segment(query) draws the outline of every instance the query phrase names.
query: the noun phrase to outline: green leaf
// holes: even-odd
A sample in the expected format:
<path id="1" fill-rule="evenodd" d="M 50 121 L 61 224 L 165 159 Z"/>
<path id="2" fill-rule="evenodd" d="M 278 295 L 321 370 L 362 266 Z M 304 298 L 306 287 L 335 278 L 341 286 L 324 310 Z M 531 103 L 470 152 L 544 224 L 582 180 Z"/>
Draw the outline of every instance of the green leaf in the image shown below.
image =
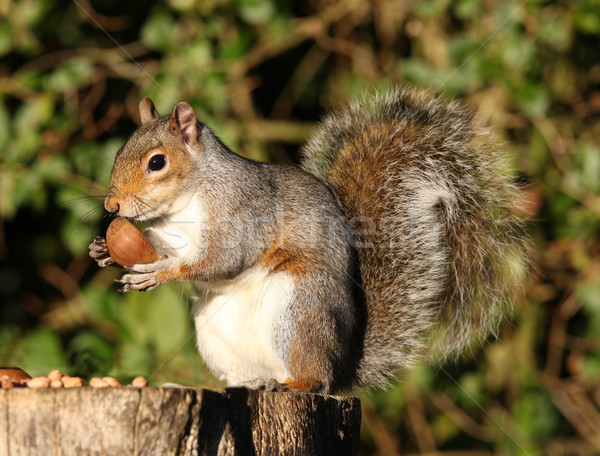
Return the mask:
<path id="1" fill-rule="evenodd" d="M 540 41 L 546 44 L 555 50 L 561 52 L 567 51 L 572 45 L 573 40 L 572 33 L 567 22 L 564 17 L 558 17 L 558 16 L 540 22 L 540 26 L 539 37 Z"/>
<path id="2" fill-rule="evenodd" d="M 127 140 L 119 136 L 115 136 L 102 143 L 98 142 L 87 143 L 73 148 L 69 151 L 75 166 L 75 170 L 80 174 L 90 179 L 99 183 L 99 187 L 95 193 L 96 196 L 103 194 L 108 186 L 111 171 L 116 153 L 119 149 Z"/>
<path id="3" fill-rule="evenodd" d="M 484 380 L 482 374 L 479 372 L 466 372 L 459 377 L 459 386 L 455 393 L 453 398 L 464 408 L 467 410 L 477 410 L 481 404 L 483 404 L 485 400 Z"/>
<path id="4" fill-rule="evenodd" d="M 556 429 L 560 420 L 560 415 L 552 404 L 552 399 L 547 391 L 539 390 L 533 391 L 525 392 L 519 396 L 512 410 L 515 420 L 522 429 L 525 435 L 532 437 L 550 437 Z"/>
<path id="5" fill-rule="evenodd" d="M 422 85 L 428 85 L 433 84 L 434 78 L 441 83 L 441 79 L 438 78 L 436 69 L 424 60 L 417 58 L 411 58 L 403 60 L 401 67 L 402 74 L 404 79 L 410 82 L 418 83 Z"/>
<path id="6" fill-rule="evenodd" d="M 88 375 L 98 375 L 102 376 L 106 374 L 113 364 L 113 343 L 109 341 L 93 331 L 89 330 L 78 333 L 69 343 L 68 350 L 71 357 L 73 366 L 76 373 L 80 373 Z"/>
<path id="7" fill-rule="evenodd" d="M 173 48 L 175 44 L 174 41 L 174 36 L 175 22 L 171 14 L 165 11 L 157 11 L 150 15 L 143 27 L 140 34 L 143 43 L 151 49 L 162 50 Z"/>
<path id="8" fill-rule="evenodd" d="M 0 22 L 0 56 L 7 54 L 12 50 L 13 44 L 13 34 L 11 25 L 7 22 L 2 21 L 4 22 Z"/>
<path id="9" fill-rule="evenodd" d="M 598 353 L 592 353 L 583 357 L 582 375 L 585 380 L 590 383 L 595 382 L 597 383 L 600 379 L 600 357 Z"/>
<path id="10" fill-rule="evenodd" d="M 442 91 L 448 94 L 457 94 L 466 91 L 473 81 L 476 75 L 470 62 L 452 71 L 440 69 L 433 66 L 424 60 L 415 58 L 412 58 L 403 60 L 401 68 L 404 79 L 422 86 L 431 88 L 437 91 Z"/>
<path id="11" fill-rule="evenodd" d="M 528 83 L 515 88 L 513 93 L 517 103 L 523 112 L 532 117 L 545 115 L 549 109 L 550 103 L 550 95 L 544 86 L 533 83 Z"/>
<path id="12" fill-rule="evenodd" d="M 86 305 L 95 318 L 105 319 L 113 322 L 122 327 L 121 317 L 123 301 L 123 297 L 116 292 L 116 287 L 108 289 L 95 283 L 91 283 L 81 287 L 81 292 L 84 298 Z"/>
<path id="13" fill-rule="evenodd" d="M 464 20 L 469 19 L 473 19 L 478 18 L 481 12 L 481 8 L 482 4 L 480 0 L 459 0 L 454 3 L 453 8 L 454 14 L 459 18 Z"/>
<path id="14" fill-rule="evenodd" d="M 0 175 L 0 216 L 10 221 L 14 216 L 18 206 L 17 202 L 13 196 L 16 183 L 16 176 L 12 173 L 4 169 Z"/>
<path id="15" fill-rule="evenodd" d="M 120 342 L 119 358 L 118 361 L 119 372 L 123 375 L 131 376 L 144 375 L 148 375 L 157 364 L 157 362 L 151 347 L 126 338 Z"/>
<path id="16" fill-rule="evenodd" d="M 40 175 L 32 172 L 33 173 L 25 173 L 18 175 L 17 179 L 15 180 L 12 194 L 13 204 L 14 206 L 18 207 L 24 204 L 41 209 L 40 204 L 45 203 L 46 191 Z"/>
<path id="17" fill-rule="evenodd" d="M 576 2 L 576 6 L 573 12 L 574 26 L 581 32 L 591 35 L 600 34 L 600 4 L 595 0 L 581 0 Z"/>
<path id="18" fill-rule="evenodd" d="M 47 375 L 50 370 L 59 369 L 63 371 L 68 368 L 68 364 L 63 349 L 61 341 L 57 333 L 49 329 L 43 328 L 40 328 L 29 331 L 17 349 L 15 354 L 11 359 L 12 363 L 23 369 L 32 376 Z"/>
<path id="19" fill-rule="evenodd" d="M 599 338 L 600 332 L 600 279 L 595 278 L 587 282 L 580 284 L 575 290 L 578 298 L 581 303 L 587 317 L 587 335 L 594 337 Z"/>
<path id="20" fill-rule="evenodd" d="M 50 157 L 37 161 L 35 165 L 35 170 L 43 180 L 55 183 L 62 182 L 66 174 L 69 170 L 69 164 L 66 158 L 60 155 L 52 155 Z"/>
<path id="21" fill-rule="evenodd" d="M 96 223 L 104 213 L 103 204 L 102 199 L 91 197 L 81 190 L 73 187 L 63 186 L 57 190 L 56 199 L 57 203 L 63 208 L 68 210 L 74 218 L 88 224 Z"/>
<path id="22" fill-rule="evenodd" d="M 417 16 L 425 18 L 436 18 L 442 16 L 443 14 L 448 8 L 450 4 L 450 0 L 425 0 L 413 4 L 414 12 Z"/>
<path id="23" fill-rule="evenodd" d="M 575 152 L 575 159 L 577 163 L 577 170 L 573 170 L 573 178 L 577 181 L 573 185 L 587 190 L 593 193 L 600 193 L 600 147 L 594 143 L 586 141 L 578 142 Z"/>
<path id="24" fill-rule="evenodd" d="M 47 125 L 52 119 L 55 113 L 54 108 L 54 102 L 51 96 L 46 94 L 46 95 L 35 97 L 20 105 L 16 113 L 13 121 L 16 134 L 22 137 L 29 137 L 33 135 L 39 127 Z"/>
<path id="25" fill-rule="evenodd" d="M 3 103 L 0 103 L 0 150 L 4 150 L 8 143 L 11 136 L 10 129 L 11 131 L 11 122 L 9 113 L 6 107 Z"/>
<path id="26" fill-rule="evenodd" d="M 412 383 L 417 387 L 419 391 L 424 392 L 430 389 L 434 382 L 436 375 L 434 371 L 432 366 L 426 365 L 425 364 L 411 369 L 408 374 L 409 380 Z"/>
<path id="27" fill-rule="evenodd" d="M 0 365 L 9 366 L 13 363 L 11 356 L 15 343 L 18 339 L 19 331 L 17 325 L 5 324 L 0 327 Z M 11 274 L 7 271 L 0 271 L 0 278 L 11 278 Z M 17 283 L 18 279 L 17 280 L 12 283 Z"/>
<path id="28" fill-rule="evenodd" d="M 173 8 L 173 9 L 183 13 L 192 11 L 196 5 L 196 0 L 169 0 L 168 2 L 169 6 Z"/>
<path id="29" fill-rule="evenodd" d="M 60 230 L 61 239 L 72 255 L 80 255 L 86 252 L 91 241 L 95 233 L 95 220 L 88 219 L 89 214 L 85 214 L 81 216 L 69 211 L 62 219 Z"/>
<path id="30" fill-rule="evenodd" d="M 275 6 L 271 0 L 238 0 L 238 5 L 240 17 L 249 24 L 254 25 L 260 25 L 265 24 L 272 19 L 275 13 Z"/>
<path id="31" fill-rule="evenodd" d="M 186 308 L 187 302 L 179 289 L 171 285 L 162 285 L 151 293 L 127 293 L 122 314 L 123 322 L 134 340 L 155 348 L 158 356 L 162 358 L 166 358 L 178 350 L 183 343 L 193 335 L 190 313 Z"/>
<path id="32" fill-rule="evenodd" d="M 182 61 L 185 62 L 194 69 L 200 73 L 207 71 L 208 67 L 212 60 L 212 47 L 207 40 L 201 39 L 203 40 L 197 40 L 191 43 L 184 49 L 184 53 L 182 57 Z"/>
<path id="33" fill-rule="evenodd" d="M 72 90 L 85 85 L 89 82 L 93 74 L 94 66 L 92 62 L 82 57 L 78 57 L 58 66 L 47 79 L 47 88 L 52 91 L 61 92 Z"/>

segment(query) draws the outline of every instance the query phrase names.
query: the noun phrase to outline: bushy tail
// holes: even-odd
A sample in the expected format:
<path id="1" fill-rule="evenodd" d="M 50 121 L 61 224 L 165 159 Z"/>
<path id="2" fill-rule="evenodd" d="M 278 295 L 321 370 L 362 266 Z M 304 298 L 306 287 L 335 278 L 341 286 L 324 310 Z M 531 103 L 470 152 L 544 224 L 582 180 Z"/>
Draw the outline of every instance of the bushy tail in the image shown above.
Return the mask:
<path id="1" fill-rule="evenodd" d="M 484 133 L 473 129 L 471 116 L 455 102 L 447 103 L 422 91 L 399 90 L 386 94 L 367 97 L 324 119 L 319 130 L 305 147 L 303 168 L 325 181 L 337 195 L 355 226 L 362 284 L 366 296 L 368 317 L 363 355 L 358 374 L 359 383 L 384 386 L 397 371 L 434 352 L 449 356 L 459 353 L 474 339 L 495 331 L 512 295 L 520 289 L 520 278 L 525 270 L 523 225 L 514 212 L 515 190 L 506 174 L 505 164 Z"/>

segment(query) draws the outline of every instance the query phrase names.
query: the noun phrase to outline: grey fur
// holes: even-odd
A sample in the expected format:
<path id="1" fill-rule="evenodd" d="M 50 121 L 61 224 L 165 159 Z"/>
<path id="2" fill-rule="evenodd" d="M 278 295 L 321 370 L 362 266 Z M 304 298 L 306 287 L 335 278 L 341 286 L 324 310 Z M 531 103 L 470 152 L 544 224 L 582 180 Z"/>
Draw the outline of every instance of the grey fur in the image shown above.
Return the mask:
<path id="1" fill-rule="evenodd" d="M 294 280 L 289 302 L 283 303 L 272 326 L 259 327 L 272 336 L 273 347 L 300 388 L 332 393 L 361 383 L 382 387 L 399 371 L 436 352 L 449 357 L 461 352 L 473 340 L 495 331 L 525 268 L 523 225 L 513 210 L 515 191 L 504 171 L 503 159 L 484 133 L 473 128 L 471 116 L 455 102 L 446 103 L 423 92 L 397 90 L 351 103 L 349 107 L 329 115 L 304 150 L 304 169 L 249 161 L 234 154 L 203 124 L 190 127 L 191 112 L 185 111 L 185 135 L 172 128 L 187 103 L 181 105 L 173 125 L 169 116 L 158 117 L 150 100 L 142 101 L 144 123 L 117 154 L 107 200 L 117 212 L 125 201 L 134 201 L 123 215 L 140 220 L 170 220 L 180 195 L 197 197 L 205 214 L 190 215 L 192 223 L 207 223 L 194 240 L 193 255 L 182 258 L 173 255 L 148 265 L 135 265 L 134 273 L 122 276 L 123 291 L 151 289 L 169 280 L 195 281 L 198 294 L 212 294 L 210 286 L 222 284 L 260 266 L 272 275 L 282 271 Z M 148 180 L 142 172 L 144 157 L 160 145 L 172 166 L 159 180 Z M 104 239 L 98 237 L 90 247 L 90 254 L 103 267 L 111 261 Z M 253 388 L 282 389 L 272 377 L 254 379 L 249 376 L 243 383 Z M 432 338 L 438 330 L 443 336 Z"/>
<path id="2" fill-rule="evenodd" d="M 425 92 L 409 90 L 397 90 L 386 94 L 370 96 L 326 117 L 315 135 L 305 146 L 303 168 L 330 185 L 343 201 L 349 218 L 377 212 L 372 206 L 381 206 L 385 217 L 376 221 L 386 228 L 376 235 L 375 241 L 390 248 L 359 249 L 361 277 L 367 300 L 368 317 L 363 353 L 358 372 L 358 382 L 383 387 L 395 373 L 430 355 L 454 356 L 464 350 L 472 340 L 495 332 L 513 293 L 518 292 L 524 267 L 526 250 L 521 220 L 514 215 L 515 189 L 504 172 L 506 168 L 500 153 L 491 145 L 486 134 L 473 128 L 471 116 L 455 102 L 447 103 Z M 348 187 L 360 177 L 357 161 L 369 164 L 369 154 L 376 155 L 381 147 L 385 172 L 374 166 L 372 178 L 360 185 L 363 190 L 377 188 L 375 200 L 355 202 Z M 358 143 L 360 147 L 341 166 L 338 159 L 341 151 Z M 373 130 L 383 125 L 391 131 L 385 145 Z M 340 165 L 346 175 L 343 180 L 333 178 L 334 173 L 340 173 Z M 437 332 L 443 335 L 432 341 L 432 335 Z M 381 282 L 389 285 L 382 289 Z"/>

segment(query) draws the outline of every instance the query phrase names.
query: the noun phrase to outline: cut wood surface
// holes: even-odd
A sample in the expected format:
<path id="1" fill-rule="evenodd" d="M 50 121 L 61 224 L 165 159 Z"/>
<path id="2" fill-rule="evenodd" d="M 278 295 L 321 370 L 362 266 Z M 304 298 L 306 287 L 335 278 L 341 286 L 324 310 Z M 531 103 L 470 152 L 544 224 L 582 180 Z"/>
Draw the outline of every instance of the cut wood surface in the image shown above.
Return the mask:
<path id="1" fill-rule="evenodd" d="M 196 388 L 165 388 L 149 387 L 140 389 L 131 387 L 97 389 L 87 387 L 72 389 L 42 389 L 14 388 L 0 391 L 0 455 L 262 455 L 351 455 L 357 452 L 360 427 L 360 401 L 356 398 L 294 393 L 257 392 L 244 389 L 229 389 L 218 391 Z"/>

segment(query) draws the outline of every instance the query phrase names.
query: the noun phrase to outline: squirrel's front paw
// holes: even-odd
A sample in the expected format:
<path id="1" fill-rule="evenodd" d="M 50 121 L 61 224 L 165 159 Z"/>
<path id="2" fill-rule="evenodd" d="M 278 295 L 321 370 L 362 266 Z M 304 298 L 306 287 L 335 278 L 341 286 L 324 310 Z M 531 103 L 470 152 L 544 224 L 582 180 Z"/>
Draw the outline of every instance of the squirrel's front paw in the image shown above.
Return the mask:
<path id="1" fill-rule="evenodd" d="M 158 281 L 157 274 L 163 265 L 164 266 L 165 259 L 148 264 L 138 264 L 131 266 L 130 270 L 136 273 L 132 274 L 125 274 L 119 279 L 114 280 L 125 285 L 117 291 L 124 292 L 135 290 L 140 291 L 150 291 L 156 288 L 162 283 Z"/>
<path id="2" fill-rule="evenodd" d="M 98 236 L 94 237 L 94 242 L 89 245 L 89 256 L 98 262 L 98 267 L 105 267 L 114 264 L 114 260 L 110 256 L 105 238 Z"/>
<path id="3" fill-rule="evenodd" d="M 150 291 L 154 289 L 161 284 L 156 281 L 156 273 L 127 274 L 123 275 L 120 279 L 115 279 L 115 281 L 124 285 L 117 290 L 120 292 L 124 292 L 136 290 L 139 291 Z"/>

